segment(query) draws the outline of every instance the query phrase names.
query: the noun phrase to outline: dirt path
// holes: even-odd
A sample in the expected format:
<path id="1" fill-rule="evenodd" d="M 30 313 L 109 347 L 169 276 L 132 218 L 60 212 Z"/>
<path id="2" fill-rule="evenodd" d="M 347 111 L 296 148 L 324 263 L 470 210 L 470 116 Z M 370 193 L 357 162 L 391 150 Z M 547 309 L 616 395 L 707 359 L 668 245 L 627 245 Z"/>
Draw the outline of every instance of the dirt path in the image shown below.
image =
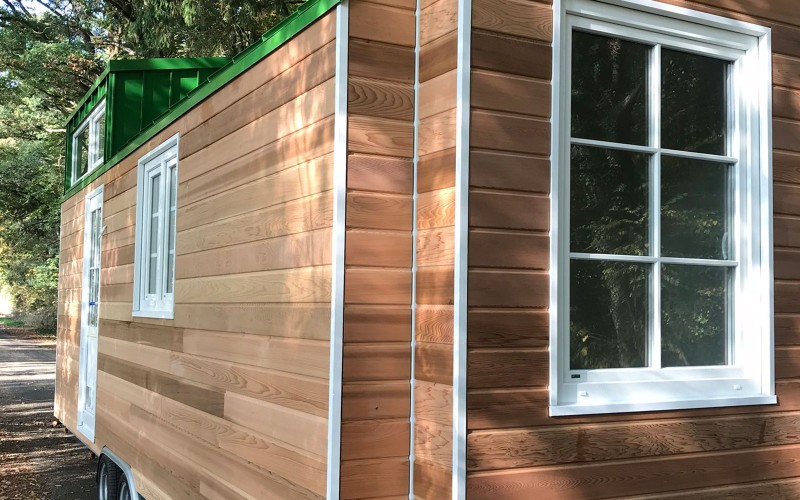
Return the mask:
<path id="1" fill-rule="evenodd" d="M 26 333 L 0 330 L 0 500 L 23 499 L 50 499 L 79 500 L 96 498 L 94 479 L 95 463 L 90 457 L 88 449 L 62 427 L 52 429 L 55 362 L 55 342 Z"/>

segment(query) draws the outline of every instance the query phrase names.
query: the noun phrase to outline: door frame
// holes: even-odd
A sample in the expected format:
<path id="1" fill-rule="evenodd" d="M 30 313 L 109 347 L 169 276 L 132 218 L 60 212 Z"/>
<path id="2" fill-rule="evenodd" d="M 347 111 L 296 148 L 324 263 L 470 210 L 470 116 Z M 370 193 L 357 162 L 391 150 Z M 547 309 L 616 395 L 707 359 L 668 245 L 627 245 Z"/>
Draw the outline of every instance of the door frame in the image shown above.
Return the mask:
<path id="1" fill-rule="evenodd" d="M 88 322 L 89 308 L 89 274 L 92 245 L 91 222 L 91 214 L 93 210 L 100 209 L 100 230 L 97 242 L 101 249 L 102 255 L 102 235 L 104 231 L 103 220 L 104 186 L 102 185 L 89 193 L 85 198 L 83 252 L 81 291 L 79 372 L 77 416 L 77 428 L 90 442 L 94 443 L 94 438 L 96 414 L 96 403 L 98 335 L 96 334 L 89 338 L 89 326 Z M 95 411 L 91 414 L 91 418 L 85 418 L 89 415 L 84 411 L 86 403 L 85 398 L 85 388 L 88 380 L 93 380 L 95 385 L 93 407 Z M 94 349 L 95 356 L 92 373 L 88 373 L 90 366 L 88 362 L 89 342 L 95 342 Z M 99 300 L 100 275 L 98 271 L 98 304 Z M 102 270 L 100 262 L 97 266 Z"/>

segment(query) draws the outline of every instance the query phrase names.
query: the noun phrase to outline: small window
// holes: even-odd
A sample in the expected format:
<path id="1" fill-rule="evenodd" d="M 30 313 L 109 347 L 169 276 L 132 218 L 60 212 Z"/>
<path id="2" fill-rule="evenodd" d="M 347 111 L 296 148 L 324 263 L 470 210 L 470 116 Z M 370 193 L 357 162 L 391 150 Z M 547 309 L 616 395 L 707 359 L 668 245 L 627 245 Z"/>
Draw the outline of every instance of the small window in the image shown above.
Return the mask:
<path id="1" fill-rule="evenodd" d="M 101 102 L 90 115 L 77 129 L 73 135 L 72 144 L 72 185 L 77 182 L 104 162 L 105 124 L 105 103 Z"/>
<path id="2" fill-rule="evenodd" d="M 551 282 L 557 302 L 553 310 L 551 414 L 560 415 L 775 403 L 771 361 L 772 338 L 769 129 L 770 56 L 764 28 L 649 2 L 620 2 L 632 9 L 588 0 L 567 0 L 561 35 L 559 106 L 554 165 L 554 271 Z"/>
<path id="3" fill-rule="evenodd" d="M 164 318 L 172 318 L 174 301 L 176 221 L 178 173 L 178 136 L 176 135 L 138 161 L 137 215 L 135 248 L 134 305 L 133 314 L 137 316 Z"/>

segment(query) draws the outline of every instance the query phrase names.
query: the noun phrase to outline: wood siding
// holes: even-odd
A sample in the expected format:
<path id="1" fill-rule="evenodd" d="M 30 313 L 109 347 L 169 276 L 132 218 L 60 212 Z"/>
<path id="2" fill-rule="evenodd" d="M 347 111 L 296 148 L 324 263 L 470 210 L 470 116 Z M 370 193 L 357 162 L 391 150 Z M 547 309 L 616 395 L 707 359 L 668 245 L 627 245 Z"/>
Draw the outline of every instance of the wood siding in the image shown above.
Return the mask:
<path id="1" fill-rule="evenodd" d="M 335 13 L 330 13 L 189 112 L 63 205 L 56 402 L 56 417 L 76 431 L 84 197 L 97 186 L 105 185 L 100 311 L 96 440 L 90 447 L 97 453 L 106 445 L 133 467 L 138 491 L 148 498 L 324 498 L 326 489 L 331 270 L 335 44 Z M 175 300 L 175 320 L 132 318 L 137 160 L 178 131 L 180 135 Z"/>
<path id="2" fill-rule="evenodd" d="M 415 4 L 409 1 L 394 3 L 364 0 L 351 0 L 349 8 L 350 17 L 348 111 L 348 155 L 347 178 L 343 380 L 340 495 L 342 499 L 407 497 L 409 492 L 411 289 L 413 202 L 413 160 Z"/>
<path id="3" fill-rule="evenodd" d="M 431 500 L 450 497 L 452 483 L 453 343 L 455 182 L 457 25 L 458 0 L 421 0 L 419 26 L 420 45 L 419 60 L 419 112 L 417 186 L 417 237 L 415 386 L 414 391 L 415 417 L 414 440 L 414 493 L 417 498 Z"/>
<path id="4" fill-rule="evenodd" d="M 469 499 L 605 498 L 640 495 L 644 498 L 792 498 L 800 496 L 800 452 L 795 435 L 800 422 L 800 280 L 800 146 L 796 140 L 800 124 L 800 16 L 793 1 L 668 0 L 671 4 L 773 27 L 774 132 L 775 351 L 778 405 L 559 418 L 548 417 L 549 331 L 548 237 L 552 12 L 549 2 L 525 0 L 473 0 L 469 266 L 467 483 Z"/>

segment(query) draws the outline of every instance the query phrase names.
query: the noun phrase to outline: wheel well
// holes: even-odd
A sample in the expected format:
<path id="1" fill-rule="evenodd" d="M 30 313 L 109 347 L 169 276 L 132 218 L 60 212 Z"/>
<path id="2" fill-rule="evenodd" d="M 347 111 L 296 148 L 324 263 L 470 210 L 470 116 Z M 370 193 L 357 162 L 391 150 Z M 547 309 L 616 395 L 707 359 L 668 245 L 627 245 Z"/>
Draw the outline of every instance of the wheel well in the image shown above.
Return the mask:
<path id="1" fill-rule="evenodd" d="M 132 494 L 132 498 L 143 498 L 137 492 L 131 467 L 123 460 L 107 447 L 104 447 L 99 457 L 96 468 L 96 482 L 99 482 L 99 477 L 101 460 L 104 458 L 108 460 L 115 465 L 119 476 L 120 477 L 124 476 L 126 479 Z"/>

